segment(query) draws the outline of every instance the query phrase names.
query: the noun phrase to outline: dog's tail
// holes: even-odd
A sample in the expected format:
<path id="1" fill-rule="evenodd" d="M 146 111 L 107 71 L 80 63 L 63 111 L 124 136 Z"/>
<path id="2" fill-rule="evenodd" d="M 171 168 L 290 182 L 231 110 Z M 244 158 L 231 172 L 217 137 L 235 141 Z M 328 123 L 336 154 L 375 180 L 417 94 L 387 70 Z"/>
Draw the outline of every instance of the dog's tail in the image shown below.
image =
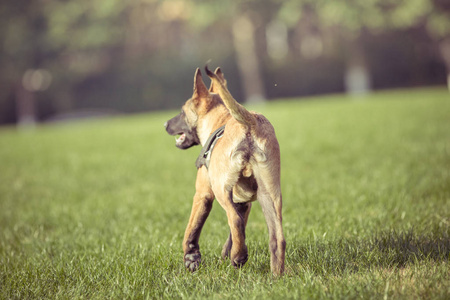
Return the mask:
<path id="1" fill-rule="evenodd" d="M 213 82 L 213 84 L 217 87 L 217 91 L 225 105 L 228 109 L 233 118 L 234 118 L 239 122 L 250 129 L 256 125 L 256 119 L 253 114 L 252 114 L 244 107 L 235 100 L 225 85 L 225 83 L 220 79 L 218 75 L 210 71 L 206 65 L 205 68 L 206 72 Z M 215 73 L 221 73 L 220 68 Z"/>

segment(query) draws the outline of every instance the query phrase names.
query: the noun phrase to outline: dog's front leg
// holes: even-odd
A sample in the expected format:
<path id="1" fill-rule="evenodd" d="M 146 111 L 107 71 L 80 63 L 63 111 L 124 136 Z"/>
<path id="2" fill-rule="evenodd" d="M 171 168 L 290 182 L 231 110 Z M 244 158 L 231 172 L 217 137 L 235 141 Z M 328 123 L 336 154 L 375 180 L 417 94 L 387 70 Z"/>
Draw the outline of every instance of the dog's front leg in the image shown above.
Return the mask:
<path id="1" fill-rule="evenodd" d="M 247 262 L 248 258 L 248 252 L 247 247 L 245 243 L 245 224 L 246 222 L 243 216 L 239 213 L 237 208 L 232 199 L 232 192 L 224 190 L 222 193 L 216 195 L 217 199 L 221 206 L 225 209 L 227 216 L 230 229 L 230 234 L 231 238 L 230 243 L 231 248 L 228 252 L 233 266 L 237 267 L 241 267 Z M 228 245 L 228 241 L 224 246 L 224 250 L 222 253 L 223 255 L 225 250 Z"/>
<path id="2" fill-rule="evenodd" d="M 239 214 L 243 217 L 245 226 L 247 225 L 248 218 L 252 204 L 250 203 L 238 203 L 240 204 L 235 204 L 237 210 Z M 228 238 L 223 247 L 222 254 L 222 258 L 225 259 L 230 257 L 230 253 L 232 246 L 232 239 L 231 232 Z"/>
<path id="3" fill-rule="evenodd" d="M 185 233 L 183 244 L 184 258 L 184 262 L 187 269 L 194 271 L 198 268 L 201 261 L 201 256 L 199 244 L 198 242 L 202 228 L 211 210 L 214 198 L 214 194 L 211 189 L 209 180 L 207 174 L 206 168 L 202 167 L 197 173 L 196 188 L 191 214 Z"/>

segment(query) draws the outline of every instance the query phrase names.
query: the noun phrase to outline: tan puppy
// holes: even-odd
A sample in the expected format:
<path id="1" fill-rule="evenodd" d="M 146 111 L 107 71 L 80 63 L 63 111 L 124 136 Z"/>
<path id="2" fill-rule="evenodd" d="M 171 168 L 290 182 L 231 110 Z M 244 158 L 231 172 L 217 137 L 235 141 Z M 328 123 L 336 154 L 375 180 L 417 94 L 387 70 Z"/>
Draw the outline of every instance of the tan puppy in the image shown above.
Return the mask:
<path id="1" fill-rule="evenodd" d="M 185 266 L 192 271 L 198 269 L 201 259 L 198 240 L 203 226 L 210 212 L 215 197 L 226 212 L 230 229 L 230 235 L 223 248 L 222 257 L 230 257 L 233 266 L 239 267 L 245 264 L 248 258 L 248 253 L 245 241 L 245 229 L 252 201 L 259 200 L 267 223 L 269 234 L 269 246 L 271 254 L 271 271 L 276 275 L 280 275 L 284 272 L 285 242 L 282 227 L 282 198 L 280 186 L 280 151 L 273 127 L 263 115 L 248 111 L 234 99 L 227 89 L 225 80 L 219 68 L 213 73 L 206 67 L 206 71 L 212 82 L 210 89 L 205 86 L 199 68 L 195 72 L 193 96 L 183 105 L 181 113 L 165 123 L 166 131 L 172 135 L 181 135 L 176 141 L 177 148 L 184 149 L 200 144 L 204 147 L 197 163 L 198 172 L 196 182 L 196 188 L 191 215 L 185 233 L 183 244 Z M 223 125 L 224 129 L 218 131 Z"/>

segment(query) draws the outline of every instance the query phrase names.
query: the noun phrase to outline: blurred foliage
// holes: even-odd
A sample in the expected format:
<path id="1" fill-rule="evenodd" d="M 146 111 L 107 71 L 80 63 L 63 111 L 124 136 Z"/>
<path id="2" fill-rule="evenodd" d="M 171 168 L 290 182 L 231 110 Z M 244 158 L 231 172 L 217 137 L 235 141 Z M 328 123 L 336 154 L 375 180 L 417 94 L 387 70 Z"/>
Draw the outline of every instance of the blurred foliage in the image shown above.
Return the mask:
<path id="1" fill-rule="evenodd" d="M 347 55 L 349 42 L 357 40 L 364 52 L 374 75 L 374 88 L 443 83 L 445 79 L 445 67 L 437 49 L 440 41 L 448 39 L 450 35 L 450 6 L 447 0 L 373 0 L 359 1 L 337 0 L 333 1 L 319 0 L 246 0 L 224 1 L 190 0 L 133 0 L 129 1 L 111 0 L 17 0 L 0 2 L 0 11 L 0 123 L 13 122 L 24 74 L 29 70 L 46 69 L 52 76 L 51 86 L 43 91 L 31 91 L 37 105 L 37 113 L 40 119 L 45 119 L 52 115 L 68 111 L 90 108 L 106 108 L 126 112 L 159 109 L 177 106 L 191 94 L 193 70 L 211 60 L 211 65 L 223 66 L 232 91 L 239 100 L 243 97 L 242 87 L 231 28 L 238 15 L 248 15 L 254 24 L 258 58 L 268 98 L 344 91 L 343 78 L 346 62 L 352 55 Z M 268 32 L 270 26 L 278 30 L 275 35 L 286 31 L 285 45 L 278 40 L 278 50 L 284 54 L 272 58 L 268 50 L 271 37 Z M 402 53 L 413 60 L 397 64 L 395 70 L 382 62 L 390 59 L 393 53 Z M 382 81 L 385 74 L 413 73 L 414 75 L 393 78 L 393 83 Z M 375 39 L 377 51 L 371 48 Z M 404 40 L 405 44 L 397 43 L 398 39 Z"/>
<path id="2" fill-rule="evenodd" d="M 450 32 L 450 19 L 449 17 L 450 5 L 447 0 L 367 0 L 363 1 L 349 0 L 336 0 L 332 1 L 322 0 L 307 0 L 299 1 L 293 0 L 284 1 L 282 6 L 278 13 L 278 18 L 285 20 L 288 25 L 295 26 L 302 16 L 302 11 L 311 10 L 317 15 L 319 24 L 324 27 L 337 27 L 352 32 L 357 32 L 364 28 L 376 31 L 382 30 L 405 29 L 416 26 L 425 25 L 431 34 L 439 38 L 443 38 L 448 36 Z"/>

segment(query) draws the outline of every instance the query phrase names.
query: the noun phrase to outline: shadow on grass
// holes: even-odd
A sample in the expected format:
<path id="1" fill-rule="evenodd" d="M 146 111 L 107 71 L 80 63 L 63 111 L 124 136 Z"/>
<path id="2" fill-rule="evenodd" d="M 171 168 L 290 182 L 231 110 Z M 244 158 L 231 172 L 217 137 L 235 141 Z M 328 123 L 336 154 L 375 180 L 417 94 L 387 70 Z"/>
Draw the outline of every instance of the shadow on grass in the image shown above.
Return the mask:
<path id="1" fill-rule="evenodd" d="M 395 231 L 381 232 L 367 239 L 343 239 L 331 241 L 313 241 L 301 244 L 298 240 L 292 247 L 296 249 L 289 254 L 287 263 L 294 267 L 298 265 L 301 269 L 305 269 L 317 275 L 337 275 L 349 272 L 351 273 L 365 270 L 369 270 L 374 267 L 391 268 L 401 268 L 419 261 L 430 260 L 437 262 L 448 262 L 450 255 L 450 242 L 448 231 L 445 230 L 439 233 L 435 233 L 428 235 L 416 235 L 412 229 L 407 232 L 399 232 Z"/>
<path id="2" fill-rule="evenodd" d="M 450 253 L 450 240 L 448 235 L 437 236 L 433 237 L 422 235 L 416 236 L 411 229 L 406 233 L 401 233 L 393 232 L 376 236 L 373 245 L 377 248 L 384 254 L 393 259 L 392 263 L 396 264 L 399 268 L 410 262 L 419 260 L 430 259 L 437 261 L 448 261 Z"/>

